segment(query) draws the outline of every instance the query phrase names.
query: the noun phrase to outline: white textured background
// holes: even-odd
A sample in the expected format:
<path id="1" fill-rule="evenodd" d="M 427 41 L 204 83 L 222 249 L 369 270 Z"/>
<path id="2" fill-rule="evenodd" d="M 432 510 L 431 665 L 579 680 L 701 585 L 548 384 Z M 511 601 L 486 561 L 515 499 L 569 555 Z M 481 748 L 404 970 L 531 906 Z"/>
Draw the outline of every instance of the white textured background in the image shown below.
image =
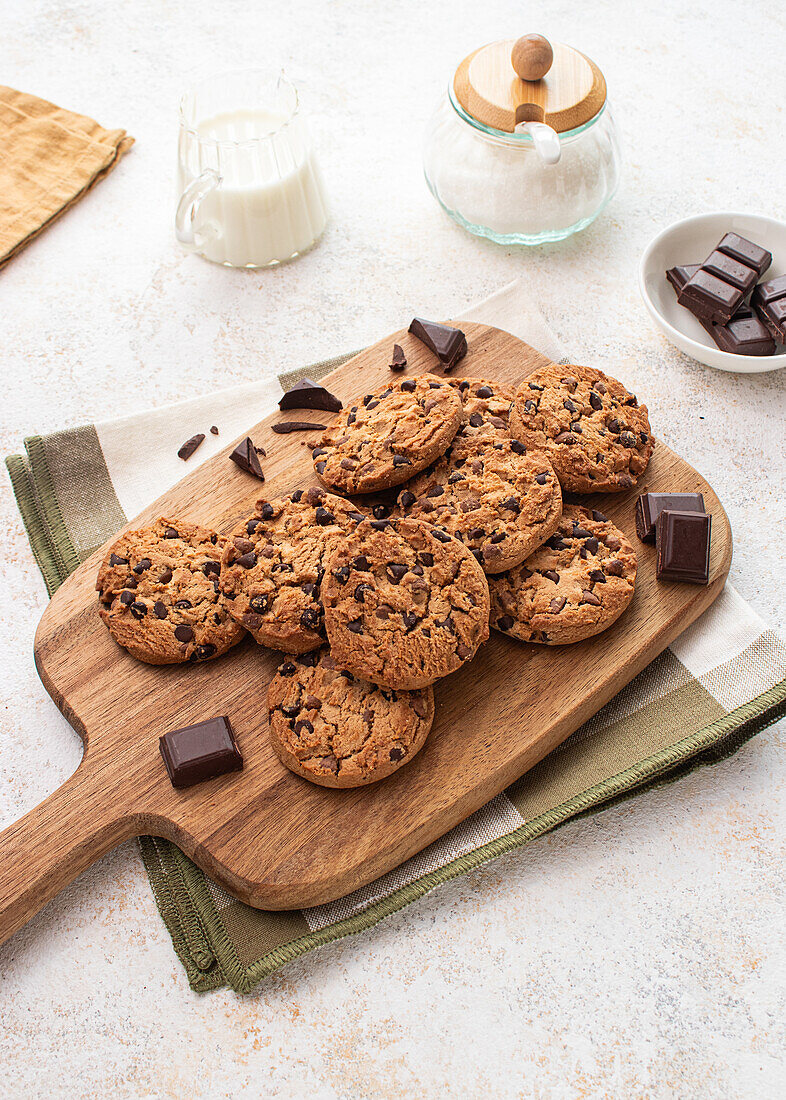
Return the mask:
<path id="1" fill-rule="evenodd" d="M 132 132 L 138 143 L 114 174 L 0 274 L 3 386 L 0 401 L 0 450 L 19 451 L 25 434 L 134 411 L 300 364 L 375 340 L 418 313 L 442 318 L 517 276 L 528 277 L 558 335 L 583 359 L 619 375 L 647 401 L 656 432 L 714 483 L 736 532 L 732 582 L 762 615 L 786 627 L 783 555 L 785 373 L 730 377 L 683 358 L 653 331 L 637 294 L 636 264 L 647 239 L 673 219 L 704 210 L 748 209 L 786 218 L 783 183 L 786 13 L 772 0 L 659 1 L 523 4 L 508 0 L 420 0 L 71 2 L 2 0 L 3 81 Z M 320 1098 L 446 1096 L 767 1098 L 784 1095 L 784 785 L 782 724 L 763 733 L 729 761 L 559 831 L 444 888 L 374 930 L 293 963 L 250 996 L 190 993 L 131 843 L 102 860 L 0 951 L 0 1094 L 16 1097 L 314 1096 Z M 481 42 L 532 30 L 571 42 L 603 68 L 625 144 L 622 188 L 602 219 L 578 238 L 532 252 L 504 249 L 467 237 L 440 212 L 421 180 L 419 141 L 428 114 L 458 61 Z M 176 102 L 195 70 L 252 66 L 283 63 L 305 93 L 332 202 L 333 221 L 321 246 L 289 267 L 259 273 L 230 272 L 179 252 L 172 235 Z M 4 475 L 0 487 L 4 539 L 0 617 L 0 826 L 45 797 L 76 768 L 80 745 L 35 676 L 31 638 L 46 598 Z"/>

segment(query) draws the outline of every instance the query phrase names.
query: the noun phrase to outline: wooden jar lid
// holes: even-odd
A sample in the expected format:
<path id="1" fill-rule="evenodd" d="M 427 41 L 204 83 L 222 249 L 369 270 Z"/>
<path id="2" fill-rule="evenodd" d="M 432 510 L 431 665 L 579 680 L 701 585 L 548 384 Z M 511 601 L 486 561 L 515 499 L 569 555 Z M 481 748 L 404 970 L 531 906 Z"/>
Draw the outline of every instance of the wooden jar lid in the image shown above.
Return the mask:
<path id="1" fill-rule="evenodd" d="M 459 65 L 454 78 L 454 93 L 466 112 L 488 127 L 513 133 L 517 123 L 524 121 L 542 121 L 558 132 L 565 132 L 587 123 L 600 111 L 606 100 L 606 84 L 602 72 L 589 58 L 571 47 L 552 42 L 553 62 L 545 77 L 536 81 L 523 81 L 516 73 L 511 62 L 511 53 L 515 40 L 505 40 L 488 44 L 473 52 Z"/>

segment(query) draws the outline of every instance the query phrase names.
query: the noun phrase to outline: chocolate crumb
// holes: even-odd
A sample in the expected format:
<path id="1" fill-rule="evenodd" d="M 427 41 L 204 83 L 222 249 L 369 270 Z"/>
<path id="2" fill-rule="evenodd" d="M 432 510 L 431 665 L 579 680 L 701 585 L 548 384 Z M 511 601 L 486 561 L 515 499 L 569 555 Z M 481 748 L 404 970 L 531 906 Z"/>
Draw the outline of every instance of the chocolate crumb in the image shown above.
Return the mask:
<path id="1" fill-rule="evenodd" d="M 205 439 L 204 433 L 198 433 L 185 442 L 178 451 L 178 457 L 185 461 L 189 459 Z"/>
<path id="2" fill-rule="evenodd" d="M 307 422 L 289 421 L 291 422 L 282 422 L 272 425 L 272 432 L 279 434 L 287 434 L 298 431 L 323 431 L 327 429 L 327 425 L 317 423 Z"/>

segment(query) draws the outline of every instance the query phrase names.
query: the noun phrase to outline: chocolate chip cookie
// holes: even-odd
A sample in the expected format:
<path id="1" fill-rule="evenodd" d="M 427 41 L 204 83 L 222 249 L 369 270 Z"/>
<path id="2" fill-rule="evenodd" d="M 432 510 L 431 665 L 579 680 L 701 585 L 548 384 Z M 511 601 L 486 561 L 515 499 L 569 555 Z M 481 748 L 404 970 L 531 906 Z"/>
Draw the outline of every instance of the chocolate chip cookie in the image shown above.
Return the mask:
<path id="1" fill-rule="evenodd" d="M 424 744 L 434 718 L 434 698 L 431 686 L 410 692 L 383 688 L 358 679 L 339 665 L 326 648 L 289 659 L 280 666 L 268 690 L 267 697 L 270 739 L 275 752 L 289 770 L 319 785 L 337 788 L 362 786 L 383 779 L 410 761 Z"/>
<path id="2" fill-rule="evenodd" d="M 468 436 L 479 434 L 498 434 L 504 436 L 508 435 L 510 412 L 515 394 L 515 388 L 480 378 L 450 378 L 448 383 L 457 389 L 462 400 L 463 412 L 462 433 Z"/>
<path id="3" fill-rule="evenodd" d="M 362 679 L 400 690 L 425 687 L 468 662 L 488 636 L 488 587 L 484 573 L 469 550 L 445 532 L 415 520 L 395 518 L 360 522 L 352 533 L 340 541 L 328 563 L 324 587 L 325 625 L 333 656 L 340 665 Z"/>
<path id="4" fill-rule="evenodd" d="M 224 542 L 216 533 L 195 524 L 161 518 L 153 524 L 124 534 L 112 545 L 100 568 L 96 587 L 100 594 L 99 612 L 115 640 L 139 660 L 158 665 L 207 660 L 219 656 L 240 640 L 245 631 L 230 618 L 227 603 L 219 591 L 220 560 Z"/>
<path id="5" fill-rule="evenodd" d="M 337 415 L 312 453 L 316 473 L 324 485 L 346 494 L 375 492 L 404 482 L 430 464 L 447 448 L 462 421 L 462 404 L 457 390 L 446 381 L 429 374 L 393 382 L 375 394 L 368 394 Z"/>
<path id="6" fill-rule="evenodd" d="M 397 503 L 400 514 L 427 522 L 448 532 L 469 548 L 487 573 L 502 572 L 525 560 L 557 527 L 562 511 L 562 499 L 559 481 L 546 456 L 541 452 L 528 453 L 523 444 L 492 427 L 490 434 L 481 426 L 466 433 L 463 425 L 445 454 L 429 469 L 411 481 L 399 494 Z"/>
<path id="7" fill-rule="evenodd" d="M 631 489 L 648 465 L 654 446 L 646 409 L 620 382 L 591 367 L 550 364 L 533 373 L 517 390 L 510 418 L 510 432 L 530 449 L 540 449 L 548 455 L 564 490 L 577 493 L 613 492 Z"/>
<path id="8" fill-rule="evenodd" d="M 636 557 L 628 538 L 599 512 L 568 505 L 564 509 L 558 531 L 522 564 L 489 580 L 491 596 L 491 626 L 522 641 L 558 645 L 581 641 L 605 630 L 621 615 L 633 597 L 636 574 Z"/>
<path id="9" fill-rule="evenodd" d="M 324 633 L 321 588 L 326 562 L 337 540 L 366 516 L 347 501 L 316 487 L 271 501 L 258 500 L 254 513 L 234 530 L 228 539 L 222 556 L 220 583 L 233 619 L 247 629 L 260 644 L 291 653 L 306 652 L 324 643 Z"/>

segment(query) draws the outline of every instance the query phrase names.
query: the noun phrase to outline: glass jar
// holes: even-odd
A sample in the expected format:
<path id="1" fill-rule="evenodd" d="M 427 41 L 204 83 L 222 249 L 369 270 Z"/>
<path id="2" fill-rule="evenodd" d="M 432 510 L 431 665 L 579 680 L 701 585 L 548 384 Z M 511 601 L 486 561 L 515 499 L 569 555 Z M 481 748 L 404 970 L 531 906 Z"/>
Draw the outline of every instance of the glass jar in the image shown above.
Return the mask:
<path id="1" fill-rule="evenodd" d="M 458 101 L 452 84 L 431 118 L 425 138 L 424 171 L 431 192 L 450 217 L 469 232 L 505 244 L 534 245 L 563 239 L 587 226 L 599 215 L 617 190 L 620 170 L 620 152 L 618 135 L 607 102 L 589 122 L 561 133 L 531 123 L 518 133 L 494 129 L 470 115 Z"/>

